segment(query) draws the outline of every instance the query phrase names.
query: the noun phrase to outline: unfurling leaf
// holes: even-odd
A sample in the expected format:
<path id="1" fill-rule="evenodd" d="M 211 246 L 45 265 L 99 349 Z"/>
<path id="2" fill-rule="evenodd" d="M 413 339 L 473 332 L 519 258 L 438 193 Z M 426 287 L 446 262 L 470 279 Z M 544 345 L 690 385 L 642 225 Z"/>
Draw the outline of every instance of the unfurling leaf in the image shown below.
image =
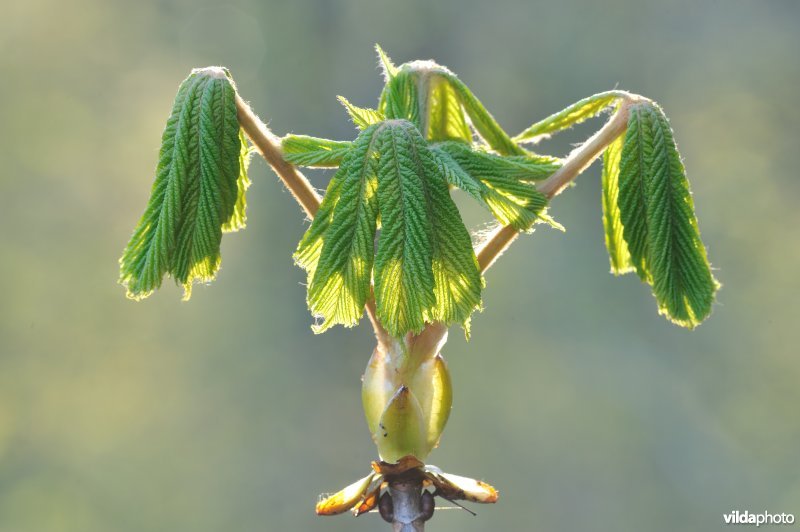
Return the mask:
<path id="1" fill-rule="evenodd" d="M 612 266 L 616 260 L 620 272 L 632 266 L 640 277 L 651 285 L 659 307 L 659 312 L 678 325 L 693 328 L 709 315 L 719 284 L 712 275 L 704 246 L 701 240 L 685 170 L 675 143 L 670 125 L 662 110 L 655 103 L 646 102 L 630 105 L 627 130 L 620 156 L 618 180 L 618 204 L 623 237 L 629 253 L 630 263 L 618 249 L 612 252 Z M 610 177 L 603 183 L 612 186 L 603 193 L 612 198 L 614 181 Z"/>
<path id="2" fill-rule="evenodd" d="M 387 81 L 396 75 L 397 72 L 397 68 L 385 52 L 380 46 L 381 45 L 376 44 L 375 49 L 378 55 L 382 70 L 383 70 L 385 80 Z"/>
<path id="3" fill-rule="evenodd" d="M 379 109 L 389 119 L 403 119 L 411 121 L 422 132 L 426 139 L 433 141 L 456 140 L 471 142 L 472 138 L 468 123 L 488 147 L 502 155 L 526 155 L 526 151 L 513 142 L 492 116 L 464 83 L 448 69 L 431 61 L 414 61 L 402 65 L 388 78 L 379 102 Z"/>
<path id="4" fill-rule="evenodd" d="M 390 120 L 407 120 L 413 123 L 418 129 L 422 129 L 422 119 L 420 112 L 419 92 L 417 82 L 417 76 L 404 65 L 402 69 L 398 70 L 387 82 L 380 97 L 378 111 Z"/>
<path id="5" fill-rule="evenodd" d="M 450 72 L 447 79 L 460 100 L 465 111 L 471 122 L 472 126 L 489 147 L 502 155 L 525 155 L 526 151 L 510 139 L 508 135 L 499 125 L 491 114 L 475 96 L 468 87 Z"/>
<path id="6" fill-rule="evenodd" d="M 581 100 L 533 125 L 515 137 L 513 141 L 521 143 L 525 142 L 534 143 L 553 134 L 578 124 L 597 115 L 614 104 L 617 100 L 627 95 L 621 91 L 610 91 L 599 93 Z"/>
<path id="7" fill-rule="evenodd" d="M 424 132 L 426 139 L 432 142 L 455 140 L 471 143 L 473 136 L 468 124 L 459 99 L 451 84 L 438 75 L 430 82 L 428 131 Z"/>
<path id="8" fill-rule="evenodd" d="M 293 165 L 322 168 L 335 168 L 339 166 L 344 155 L 352 146 L 351 142 L 336 141 L 302 135 L 287 135 L 282 139 L 281 144 L 284 158 Z"/>
<path id="9" fill-rule="evenodd" d="M 192 283 L 213 280 L 222 260 L 219 252 L 222 232 L 236 230 L 245 225 L 245 191 L 249 183 L 246 172 L 248 151 L 240 133 L 235 102 L 235 90 L 227 72 L 220 68 L 213 67 L 193 71 L 180 87 L 164 131 L 155 180 L 148 205 L 120 260 L 120 282 L 127 287 L 129 297 L 141 300 L 161 285 L 164 275 L 170 275 L 185 288 L 184 300 L 190 298 Z"/>

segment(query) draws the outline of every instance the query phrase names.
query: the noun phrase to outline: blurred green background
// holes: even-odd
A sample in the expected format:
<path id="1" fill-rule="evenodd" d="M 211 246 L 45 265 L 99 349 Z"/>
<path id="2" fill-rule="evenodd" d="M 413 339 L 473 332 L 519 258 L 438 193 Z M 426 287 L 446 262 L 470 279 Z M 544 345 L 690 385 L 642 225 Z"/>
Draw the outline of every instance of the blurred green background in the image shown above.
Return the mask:
<path id="1" fill-rule="evenodd" d="M 252 165 L 248 228 L 223 240 L 223 270 L 214 285 L 196 288 L 191 302 L 184 304 L 172 283 L 141 304 L 128 301 L 116 282 L 118 257 L 147 200 L 162 129 L 178 84 L 193 66 L 228 65 L 243 95 L 279 135 L 294 132 L 347 139 L 355 134 L 334 96 L 342 93 L 359 106 L 375 103 L 381 84 L 372 45 L 379 41 L 397 62 L 430 57 L 454 69 L 511 133 L 586 95 L 618 86 L 656 99 L 670 115 L 692 183 L 703 236 L 723 287 L 713 317 L 695 332 L 682 331 L 658 316 L 649 289 L 632 277 L 609 276 L 600 215 L 599 167 L 595 164 L 550 211 L 568 228 L 566 234 L 543 228 L 519 241 L 488 274 L 484 312 L 474 318 L 470 343 L 455 329 L 446 348 L 457 394 L 450 424 L 432 461 L 446 470 L 488 480 L 502 492 L 498 506 L 476 508 L 478 517 L 455 511 L 437 513 L 430 530 L 658 531 L 723 529 L 721 515 L 734 509 L 794 513 L 800 518 L 800 309 L 798 175 L 800 4 L 790 0 L 542 2 L 309 1 L 212 1 L 4 0 L 0 22 L 0 284 L 0 528 L 1 532 L 386 530 L 379 517 L 316 518 L 312 508 L 320 492 L 333 491 L 364 475 L 375 453 L 360 409 L 359 378 L 374 344 L 368 327 L 313 336 L 304 302 L 303 274 L 289 258 L 306 225 L 296 205 L 261 159 Z M 560 155 L 599 126 L 594 121 L 544 145 Z M 470 221 L 487 220 L 469 203 L 461 202 Z M 313 182 L 321 188 L 328 176 L 315 173 Z"/>

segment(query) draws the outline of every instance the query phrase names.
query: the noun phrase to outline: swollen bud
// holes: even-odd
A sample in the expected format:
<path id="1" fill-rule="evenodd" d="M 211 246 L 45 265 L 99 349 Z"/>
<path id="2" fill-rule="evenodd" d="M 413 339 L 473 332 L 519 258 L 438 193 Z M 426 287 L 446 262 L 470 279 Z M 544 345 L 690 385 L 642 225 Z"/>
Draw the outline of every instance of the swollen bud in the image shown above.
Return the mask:
<path id="1" fill-rule="evenodd" d="M 363 378 L 362 399 L 369 430 L 378 448 L 382 461 L 393 463 L 410 454 L 423 461 L 438 443 L 449 416 L 452 403 L 452 390 L 450 376 L 446 364 L 440 354 L 430 356 L 408 355 L 399 343 L 392 349 L 375 349 Z"/>

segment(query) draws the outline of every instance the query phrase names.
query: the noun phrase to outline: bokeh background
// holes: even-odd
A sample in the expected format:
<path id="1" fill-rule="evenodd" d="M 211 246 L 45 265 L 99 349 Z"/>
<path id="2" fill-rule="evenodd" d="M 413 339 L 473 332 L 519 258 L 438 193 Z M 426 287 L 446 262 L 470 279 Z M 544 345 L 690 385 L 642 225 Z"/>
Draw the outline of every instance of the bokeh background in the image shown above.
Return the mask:
<path id="1" fill-rule="evenodd" d="M 278 134 L 293 132 L 347 139 L 355 134 L 334 96 L 341 93 L 358 105 L 373 105 L 382 86 L 372 45 L 379 41 L 397 62 L 431 57 L 455 70 L 512 133 L 586 95 L 618 86 L 656 99 L 669 114 L 689 172 L 704 239 L 723 287 L 712 319 L 691 333 L 659 318 L 650 290 L 632 277 L 609 276 L 601 223 L 598 164 L 555 202 L 551 213 L 568 228 L 565 234 L 543 228 L 517 242 L 488 274 L 484 312 L 474 318 L 471 342 L 455 329 L 446 348 L 456 392 L 451 422 L 431 461 L 449 471 L 486 479 L 502 491 L 499 505 L 476 508 L 478 517 L 455 511 L 438 512 L 431 530 L 664 531 L 722 530 L 722 514 L 733 509 L 793 513 L 800 519 L 800 267 L 797 89 L 800 83 L 800 3 L 789 0 L 543 2 L 309 1 L 213 1 L 4 0 L 0 25 L 0 532 L 386 530 L 378 516 L 318 518 L 312 512 L 318 493 L 339 488 L 364 475 L 375 452 L 360 411 L 359 380 L 373 344 L 368 326 L 313 336 L 304 302 L 303 274 L 289 258 L 307 223 L 275 176 L 260 159 L 253 162 L 248 228 L 224 238 L 222 273 L 213 285 L 196 288 L 189 304 L 171 283 L 143 303 L 129 302 L 116 282 L 118 257 L 147 200 L 162 129 L 178 84 L 193 66 L 227 64 L 245 96 Z M 547 151 L 563 155 L 600 124 L 596 121 L 544 144 Z M 480 227 L 487 217 L 463 200 L 466 218 Z M 314 183 L 322 188 L 328 176 L 314 173 Z"/>

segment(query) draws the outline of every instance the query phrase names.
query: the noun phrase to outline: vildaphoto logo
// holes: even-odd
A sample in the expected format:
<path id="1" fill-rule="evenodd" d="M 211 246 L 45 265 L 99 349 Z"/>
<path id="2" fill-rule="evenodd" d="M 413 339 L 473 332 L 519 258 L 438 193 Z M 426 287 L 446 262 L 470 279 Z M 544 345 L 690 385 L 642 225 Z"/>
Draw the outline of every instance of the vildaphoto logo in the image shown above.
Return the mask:
<path id="1" fill-rule="evenodd" d="M 775 525 L 786 524 L 790 525 L 795 523 L 795 518 L 793 514 L 787 513 L 781 513 L 771 514 L 765 511 L 761 513 L 752 513 L 748 511 L 741 511 L 735 510 L 731 512 L 723 515 L 723 520 L 725 524 L 754 525 L 758 527 L 762 525 Z"/>

